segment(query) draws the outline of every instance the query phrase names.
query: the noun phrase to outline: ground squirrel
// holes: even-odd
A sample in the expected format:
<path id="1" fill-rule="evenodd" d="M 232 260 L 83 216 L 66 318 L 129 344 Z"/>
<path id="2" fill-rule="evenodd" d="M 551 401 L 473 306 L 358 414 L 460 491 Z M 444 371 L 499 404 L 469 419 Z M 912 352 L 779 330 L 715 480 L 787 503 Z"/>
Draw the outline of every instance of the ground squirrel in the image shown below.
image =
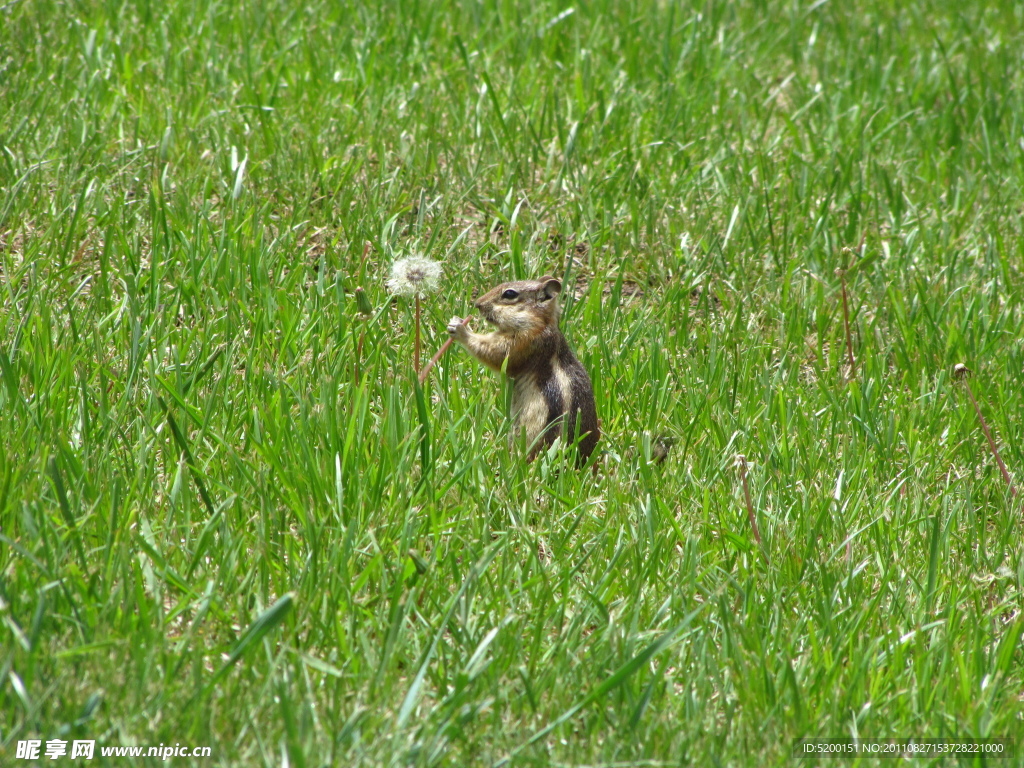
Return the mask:
<path id="1" fill-rule="evenodd" d="M 503 369 L 513 381 L 512 414 L 516 430 L 524 436 L 531 460 L 560 436 L 570 444 L 579 434 L 578 463 L 586 463 L 599 439 L 599 427 L 591 382 L 585 369 L 572 352 L 558 325 L 560 282 L 547 275 L 539 279 L 504 283 L 491 290 L 475 302 L 483 317 L 497 328 L 493 333 L 476 334 L 457 316 L 448 325 L 449 334 L 487 367 L 499 372 Z"/>

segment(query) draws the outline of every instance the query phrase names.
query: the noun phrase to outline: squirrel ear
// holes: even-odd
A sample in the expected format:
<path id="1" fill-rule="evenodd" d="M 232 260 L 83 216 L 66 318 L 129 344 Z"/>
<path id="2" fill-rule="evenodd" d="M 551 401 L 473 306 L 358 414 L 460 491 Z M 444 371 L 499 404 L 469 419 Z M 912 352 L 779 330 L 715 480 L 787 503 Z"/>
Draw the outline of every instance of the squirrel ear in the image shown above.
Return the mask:
<path id="1" fill-rule="evenodd" d="M 562 288 L 561 282 L 555 278 L 550 276 L 545 276 L 540 278 L 540 282 L 543 284 L 540 293 L 547 299 L 553 298 L 561 292 Z"/>

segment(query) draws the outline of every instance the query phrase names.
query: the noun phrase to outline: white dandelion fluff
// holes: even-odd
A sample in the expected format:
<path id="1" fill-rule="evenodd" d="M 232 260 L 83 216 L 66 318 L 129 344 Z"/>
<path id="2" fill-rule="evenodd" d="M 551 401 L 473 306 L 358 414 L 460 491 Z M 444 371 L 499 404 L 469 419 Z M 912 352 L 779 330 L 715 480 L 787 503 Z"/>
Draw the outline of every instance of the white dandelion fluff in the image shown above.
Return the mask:
<path id="1" fill-rule="evenodd" d="M 437 290 L 443 273 L 442 267 L 440 263 L 422 256 L 411 256 L 396 261 L 392 266 L 391 275 L 386 284 L 389 291 L 399 296 L 423 298 Z"/>

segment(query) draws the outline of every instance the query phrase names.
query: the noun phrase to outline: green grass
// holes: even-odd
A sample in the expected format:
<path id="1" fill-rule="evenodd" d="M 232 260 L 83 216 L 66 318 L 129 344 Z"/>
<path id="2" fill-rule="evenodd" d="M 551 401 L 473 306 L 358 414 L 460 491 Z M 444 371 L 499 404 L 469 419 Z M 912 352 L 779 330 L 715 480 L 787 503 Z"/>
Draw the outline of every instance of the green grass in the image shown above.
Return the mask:
<path id="1" fill-rule="evenodd" d="M 1004 484 L 954 364 L 975 370 L 970 383 L 1017 485 L 1024 462 L 1024 235 L 1024 9 L 1013 2 L 585 2 L 253 3 L 23 0 L 0 6 L 0 754 L 10 764 L 19 739 L 78 738 L 100 745 L 211 745 L 213 756 L 172 765 L 812 765 L 789 758 L 800 737 L 1018 737 L 1016 765 L 1024 765 L 1024 505 Z M 563 327 L 594 380 L 606 451 L 595 474 L 560 470 L 556 459 L 525 465 L 507 450 L 506 391 L 460 349 L 447 354 L 418 400 L 412 370 L 412 310 L 383 287 L 392 260 L 415 251 L 445 262 L 443 289 L 426 303 L 425 353 L 441 345 L 449 316 L 470 312 L 472 296 L 507 279 L 551 272 L 564 278 Z M 846 268 L 856 372 L 848 376 L 838 267 Z M 763 547 L 753 542 L 735 456 L 744 454 Z M 676 439 L 665 464 L 650 463 L 653 441 Z M 355 288 L 364 288 L 374 314 L 359 315 Z"/>

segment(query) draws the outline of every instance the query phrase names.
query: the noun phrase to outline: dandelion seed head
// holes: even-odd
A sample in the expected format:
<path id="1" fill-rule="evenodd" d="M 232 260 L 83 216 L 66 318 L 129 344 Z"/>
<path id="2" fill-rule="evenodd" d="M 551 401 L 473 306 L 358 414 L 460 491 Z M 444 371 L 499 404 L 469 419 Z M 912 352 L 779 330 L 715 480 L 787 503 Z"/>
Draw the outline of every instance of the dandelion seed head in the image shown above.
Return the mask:
<path id="1" fill-rule="evenodd" d="M 443 270 L 440 263 L 421 256 L 411 256 L 398 260 L 393 264 L 390 277 L 386 283 L 388 290 L 397 295 L 408 297 L 418 297 L 422 298 L 438 289 Z"/>
<path id="2" fill-rule="evenodd" d="M 954 380 L 961 381 L 971 376 L 971 374 L 974 372 L 962 363 L 959 363 L 954 366 L 953 375 Z"/>

